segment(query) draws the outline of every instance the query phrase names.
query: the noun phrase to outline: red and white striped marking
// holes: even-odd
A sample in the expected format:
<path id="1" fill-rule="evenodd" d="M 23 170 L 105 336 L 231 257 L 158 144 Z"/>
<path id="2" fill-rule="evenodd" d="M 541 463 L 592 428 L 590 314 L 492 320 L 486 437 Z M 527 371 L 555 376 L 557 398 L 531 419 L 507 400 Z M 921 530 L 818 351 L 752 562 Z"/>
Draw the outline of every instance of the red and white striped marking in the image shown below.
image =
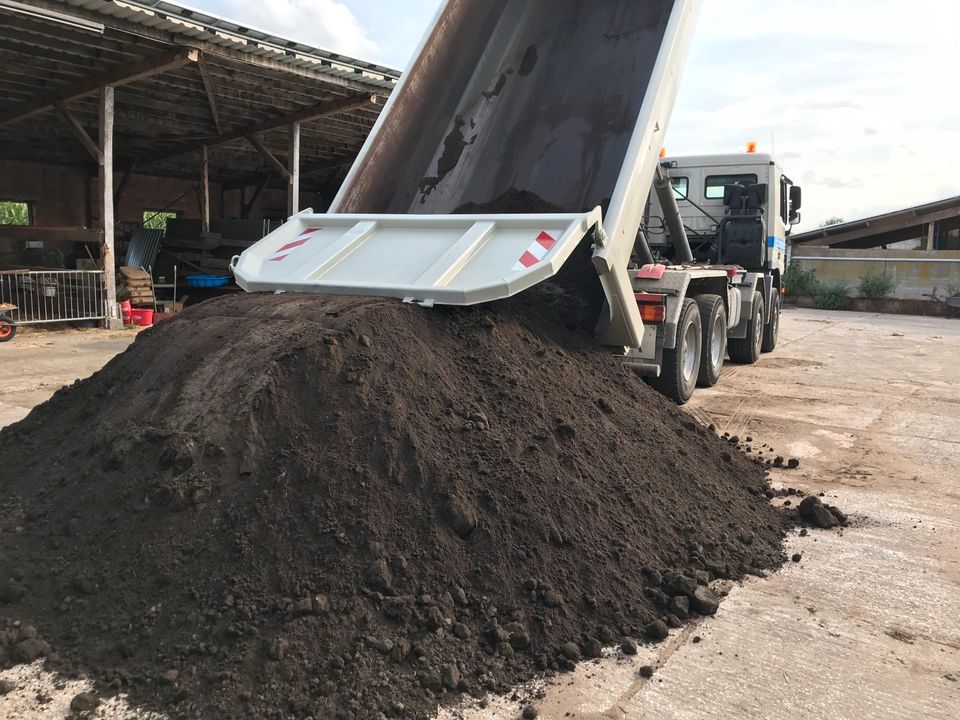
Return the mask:
<path id="1" fill-rule="evenodd" d="M 286 244 L 277 250 L 268 260 L 268 262 L 280 262 L 284 260 L 300 248 L 304 246 L 319 229 L 312 229 L 303 232 L 297 240 Z"/>
<path id="2" fill-rule="evenodd" d="M 546 232 L 542 232 L 524 253 L 516 264 L 512 267 L 512 272 L 519 272 L 533 267 L 542 261 L 557 243 L 556 239 Z"/>

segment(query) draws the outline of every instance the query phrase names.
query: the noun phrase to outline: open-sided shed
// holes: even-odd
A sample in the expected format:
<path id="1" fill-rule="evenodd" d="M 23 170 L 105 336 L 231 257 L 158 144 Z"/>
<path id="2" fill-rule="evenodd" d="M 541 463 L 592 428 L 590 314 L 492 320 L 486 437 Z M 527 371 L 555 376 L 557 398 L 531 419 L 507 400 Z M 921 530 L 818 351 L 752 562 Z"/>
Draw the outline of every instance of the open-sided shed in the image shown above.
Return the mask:
<path id="1" fill-rule="evenodd" d="M 370 131 L 400 74 L 395 70 L 315 48 L 162 0 L 0 0 L 0 195 L 0 201 L 21 201 L 28 209 L 28 226 L 0 228 L 0 263 L 14 263 L 26 240 L 43 243 L 65 256 L 80 254 L 76 243 L 101 245 L 109 303 L 111 307 L 113 229 L 141 222 L 145 211 L 165 209 L 199 219 L 205 232 L 213 219 L 279 218 L 309 204 L 321 209 L 329 202 Z"/>

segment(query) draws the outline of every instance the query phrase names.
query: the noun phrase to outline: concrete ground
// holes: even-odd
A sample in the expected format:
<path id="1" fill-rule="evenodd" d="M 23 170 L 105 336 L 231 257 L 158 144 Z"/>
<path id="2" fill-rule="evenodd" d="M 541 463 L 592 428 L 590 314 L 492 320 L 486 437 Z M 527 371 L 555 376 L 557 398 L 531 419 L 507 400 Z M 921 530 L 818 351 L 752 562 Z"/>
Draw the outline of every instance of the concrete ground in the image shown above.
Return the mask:
<path id="1" fill-rule="evenodd" d="M 0 428 L 22 419 L 32 408 L 48 399 L 58 388 L 96 372 L 112 357 L 125 349 L 136 338 L 136 331 L 71 330 L 52 332 L 22 328 L 20 332 L 12 341 L 0 345 Z"/>
<path id="2" fill-rule="evenodd" d="M 803 557 L 774 575 L 733 587 L 717 616 L 675 632 L 667 642 L 628 661 L 613 654 L 541 689 L 540 718 L 546 720 L 690 720 L 704 718 L 954 719 L 960 716 L 960 321 L 788 309 L 784 317 L 780 347 L 754 367 L 729 366 L 716 390 L 700 391 L 688 411 L 724 431 L 774 446 L 778 454 L 801 459 L 800 470 L 776 472 L 775 484 L 826 493 L 830 501 L 852 515 L 852 526 L 840 532 L 793 533 L 787 551 Z M 0 362 L 9 381 L 0 391 L 0 425 L 16 419 L 55 390 L 55 386 L 95 369 L 131 340 L 126 334 L 73 334 L 18 339 L 0 350 Z M 0 700 L 0 718 L 60 718 L 75 688 L 58 692 L 38 668 L 19 669 L 18 690 Z M 443 717 L 515 720 L 521 706 L 504 700 L 486 708 L 443 713 Z M 43 706 L 32 703 L 28 676 L 56 701 Z M 638 667 L 649 664 L 657 668 L 652 680 L 639 677 Z M 134 717 L 114 708 L 92 717 Z"/>

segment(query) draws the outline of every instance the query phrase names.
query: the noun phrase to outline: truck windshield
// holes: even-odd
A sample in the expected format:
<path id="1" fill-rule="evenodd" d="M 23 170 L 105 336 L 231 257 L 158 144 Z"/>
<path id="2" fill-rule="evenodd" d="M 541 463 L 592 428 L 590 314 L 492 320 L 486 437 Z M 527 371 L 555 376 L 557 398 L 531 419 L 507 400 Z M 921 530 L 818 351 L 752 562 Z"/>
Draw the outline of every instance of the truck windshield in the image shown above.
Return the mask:
<path id="1" fill-rule="evenodd" d="M 734 175 L 718 175 L 706 177 L 705 196 L 708 199 L 723 199 L 725 186 L 738 184 L 746 186 L 757 184 L 759 177 L 755 174 L 738 174 Z"/>

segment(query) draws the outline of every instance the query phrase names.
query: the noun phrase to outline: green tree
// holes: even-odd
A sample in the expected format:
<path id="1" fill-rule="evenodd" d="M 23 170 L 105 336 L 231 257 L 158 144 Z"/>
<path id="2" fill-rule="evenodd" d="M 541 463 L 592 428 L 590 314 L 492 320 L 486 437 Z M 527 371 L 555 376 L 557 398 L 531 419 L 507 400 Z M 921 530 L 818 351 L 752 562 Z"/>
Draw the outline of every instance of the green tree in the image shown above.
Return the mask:
<path id="1" fill-rule="evenodd" d="M 154 230 L 166 230 L 168 220 L 177 218 L 177 212 L 149 211 L 144 211 L 144 228 Z"/>

